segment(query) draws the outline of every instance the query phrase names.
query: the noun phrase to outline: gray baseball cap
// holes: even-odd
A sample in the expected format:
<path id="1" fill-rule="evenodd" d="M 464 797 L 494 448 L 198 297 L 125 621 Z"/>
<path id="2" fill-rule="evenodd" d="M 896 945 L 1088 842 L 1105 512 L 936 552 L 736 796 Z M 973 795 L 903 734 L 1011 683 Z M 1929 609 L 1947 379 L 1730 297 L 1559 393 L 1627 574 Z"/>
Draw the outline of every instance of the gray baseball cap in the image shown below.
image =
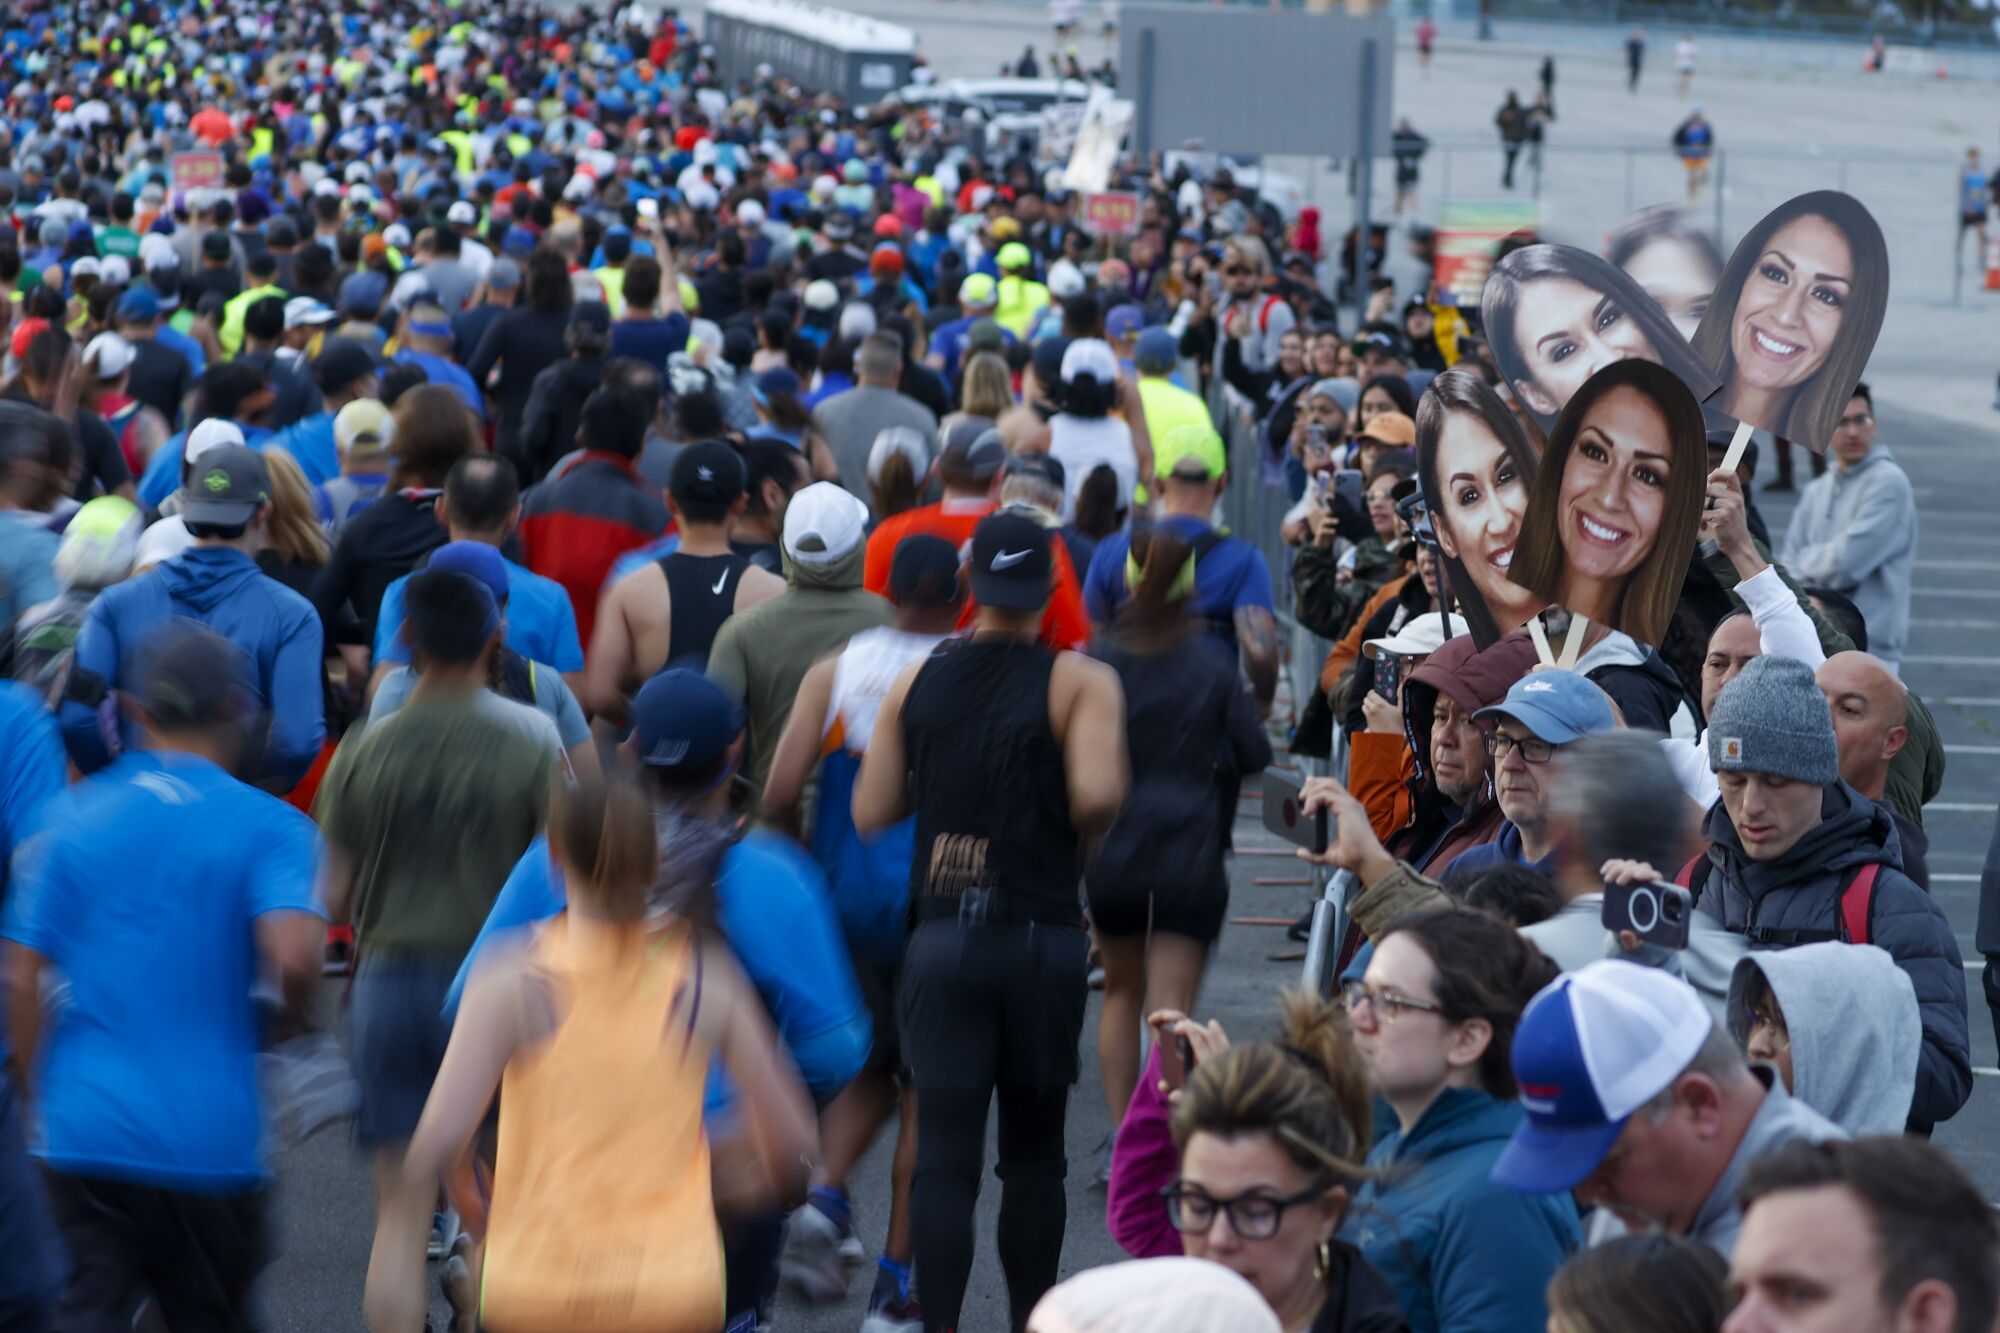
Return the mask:
<path id="1" fill-rule="evenodd" d="M 268 473 L 261 454 L 245 445 L 223 445 L 206 453 L 182 489 L 181 517 L 190 524 L 236 525 L 246 522 L 269 497 Z"/>

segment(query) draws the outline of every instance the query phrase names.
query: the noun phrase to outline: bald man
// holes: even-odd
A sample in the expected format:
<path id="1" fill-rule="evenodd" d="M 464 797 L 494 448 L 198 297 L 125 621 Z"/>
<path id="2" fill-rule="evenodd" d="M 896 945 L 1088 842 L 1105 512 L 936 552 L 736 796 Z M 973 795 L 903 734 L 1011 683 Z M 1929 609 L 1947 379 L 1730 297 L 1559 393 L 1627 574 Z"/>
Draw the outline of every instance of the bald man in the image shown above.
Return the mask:
<path id="1" fill-rule="evenodd" d="M 1890 765 L 1908 739 L 1908 697 L 1906 689 L 1885 663 L 1865 652 L 1846 651 L 1827 658 L 1814 675 L 1832 711 L 1842 780 L 1891 813 L 1899 833 L 1904 873 L 1928 891 L 1927 840 L 1923 830 L 1886 804 L 1884 796 Z"/>

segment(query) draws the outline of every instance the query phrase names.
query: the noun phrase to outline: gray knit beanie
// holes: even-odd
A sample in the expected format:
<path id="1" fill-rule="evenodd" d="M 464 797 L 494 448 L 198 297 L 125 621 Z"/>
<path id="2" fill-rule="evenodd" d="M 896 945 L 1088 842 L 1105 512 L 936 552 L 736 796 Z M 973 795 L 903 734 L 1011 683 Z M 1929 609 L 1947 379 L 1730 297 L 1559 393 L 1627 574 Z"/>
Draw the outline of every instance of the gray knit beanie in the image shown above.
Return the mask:
<path id="1" fill-rule="evenodd" d="M 1708 740 L 1710 766 L 1715 772 L 1736 771 L 1765 774 L 1818 785 L 1831 785 L 1839 780 L 1839 758 L 1830 710 L 1810 668 L 1795 658 L 1766 655 L 1753 659 L 1721 691 L 1709 721 Z"/>

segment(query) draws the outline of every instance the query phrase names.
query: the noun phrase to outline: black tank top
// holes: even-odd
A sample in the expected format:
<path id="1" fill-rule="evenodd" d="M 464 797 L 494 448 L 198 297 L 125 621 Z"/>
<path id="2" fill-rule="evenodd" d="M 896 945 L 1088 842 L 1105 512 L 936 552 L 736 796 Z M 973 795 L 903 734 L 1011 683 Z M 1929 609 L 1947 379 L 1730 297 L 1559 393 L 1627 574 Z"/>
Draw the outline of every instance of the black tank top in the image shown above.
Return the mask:
<path id="1" fill-rule="evenodd" d="M 1079 924 L 1079 839 L 1071 821 L 1065 766 L 1049 717 L 1048 698 L 1055 653 L 1036 642 L 954 640 L 942 646 L 926 661 L 911 684 L 902 712 L 916 820 L 911 885 L 912 913 L 919 920 L 938 917 Z"/>
<path id="2" fill-rule="evenodd" d="M 723 624 L 733 612 L 735 594 L 743 571 L 751 564 L 747 557 L 733 553 L 715 556 L 697 556 L 674 551 L 656 561 L 667 582 L 670 598 L 669 659 L 665 666 L 705 670 L 714 640 Z"/>

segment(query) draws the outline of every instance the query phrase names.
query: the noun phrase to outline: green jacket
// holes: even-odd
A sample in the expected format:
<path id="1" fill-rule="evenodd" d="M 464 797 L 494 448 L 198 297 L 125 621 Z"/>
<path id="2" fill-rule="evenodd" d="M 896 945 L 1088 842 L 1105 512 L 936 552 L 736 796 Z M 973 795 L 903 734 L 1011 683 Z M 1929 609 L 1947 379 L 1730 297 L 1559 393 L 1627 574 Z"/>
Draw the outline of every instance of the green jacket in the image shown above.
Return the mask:
<path id="1" fill-rule="evenodd" d="M 1355 618 L 1382 586 L 1406 572 L 1402 563 L 1377 536 L 1372 535 L 1355 547 L 1351 579 L 1343 583 L 1339 577 L 1340 552 L 1309 544 L 1300 551 L 1293 564 L 1294 614 L 1300 625 L 1329 640 L 1338 640 L 1351 628 Z"/>

